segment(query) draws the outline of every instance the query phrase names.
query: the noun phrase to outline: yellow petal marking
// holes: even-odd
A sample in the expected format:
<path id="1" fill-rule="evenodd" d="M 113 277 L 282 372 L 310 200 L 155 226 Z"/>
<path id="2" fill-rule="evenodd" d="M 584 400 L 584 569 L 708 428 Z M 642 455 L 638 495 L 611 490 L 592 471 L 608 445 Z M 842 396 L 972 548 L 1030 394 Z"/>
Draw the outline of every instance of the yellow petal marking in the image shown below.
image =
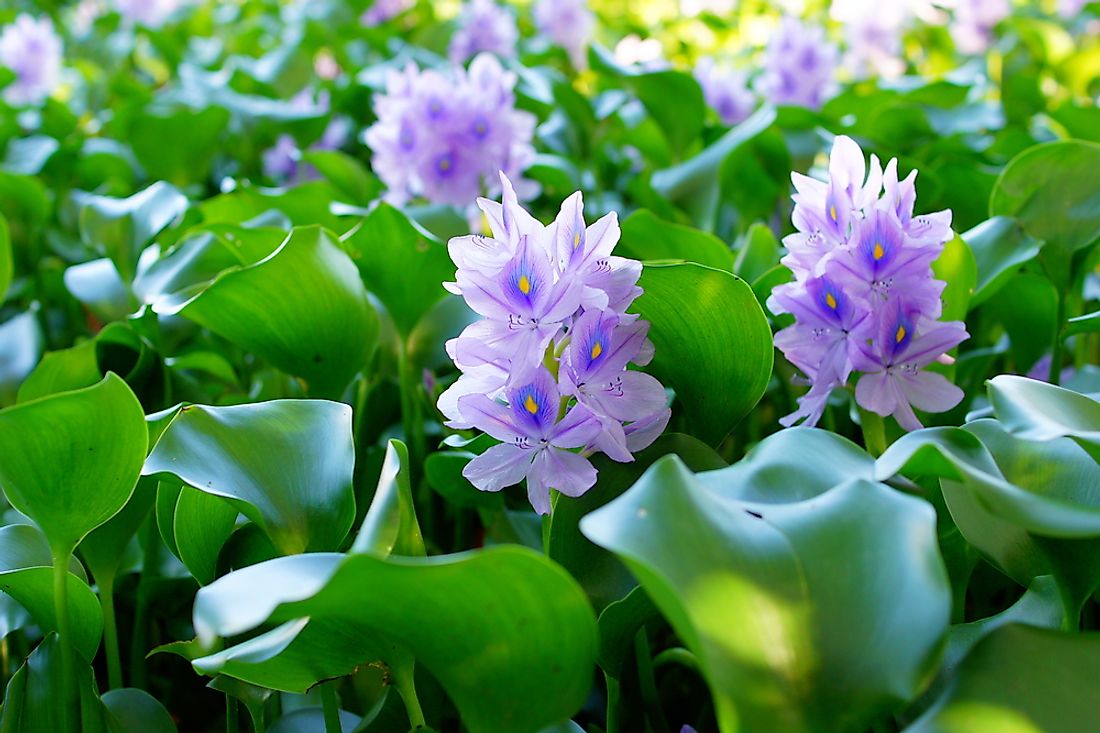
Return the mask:
<path id="1" fill-rule="evenodd" d="M 524 407 L 529 413 L 533 415 L 537 414 L 539 407 L 538 403 L 535 400 L 532 395 L 528 395 L 524 403 Z"/>
<path id="2" fill-rule="evenodd" d="M 526 275 L 522 275 L 518 282 L 518 287 L 524 295 L 528 295 L 531 290 L 531 285 L 530 281 Z"/>
<path id="3" fill-rule="evenodd" d="M 827 306 L 831 309 L 836 310 L 838 304 L 836 299 L 832 293 L 826 293 L 826 302 Z"/>
<path id="4" fill-rule="evenodd" d="M 590 359 L 593 360 L 597 359 L 603 352 L 602 345 L 598 340 L 592 347 L 590 353 Z"/>
<path id="5" fill-rule="evenodd" d="M 883 246 L 878 242 L 876 242 L 873 249 L 873 258 L 877 261 L 882 259 L 885 253 Z"/>
<path id="6" fill-rule="evenodd" d="M 896 343 L 899 343 L 903 341 L 907 334 L 905 327 L 900 324 L 897 330 L 895 336 Z"/>

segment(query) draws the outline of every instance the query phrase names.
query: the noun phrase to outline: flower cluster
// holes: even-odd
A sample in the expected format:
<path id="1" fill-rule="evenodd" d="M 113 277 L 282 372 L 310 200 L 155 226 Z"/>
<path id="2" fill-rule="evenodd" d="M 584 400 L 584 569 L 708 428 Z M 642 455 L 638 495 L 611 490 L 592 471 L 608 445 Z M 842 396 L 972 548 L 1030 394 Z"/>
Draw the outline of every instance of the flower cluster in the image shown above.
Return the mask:
<path id="1" fill-rule="evenodd" d="M 748 86 L 748 77 L 747 72 L 728 67 L 718 66 L 712 57 L 702 57 L 698 61 L 694 70 L 694 76 L 703 91 L 705 101 L 717 114 L 724 125 L 731 126 L 741 122 L 750 115 L 756 104 L 756 98 Z"/>
<path id="2" fill-rule="evenodd" d="M 519 35 L 514 16 L 510 9 L 499 5 L 493 0 L 470 0 L 464 7 L 457 20 L 457 27 L 449 45 L 448 54 L 453 63 L 462 64 L 479 53 L 492 53 L 504 58 L 513 58 L 516 54 L 516 46 Z"/>
<path id="3" fill-rule="evenodd" d="M 184 4 L 182 0 L 114 0 L 114 5 L 119 14 L 128 21 L 154 29 L 163 26 Z"/>
<path id="4" fill-rule="evenodd" d="M 62 66 L 62 43 L 49 18 L 36 19 L 25 13 L 20 15 L 0 33 L 0 66 L 8 68 L 16 77 L 3 91 L 4 100 L 15 106 L 41 104 L 60 83 Z"/>
<path id="5" fill-rule="evenodd" d="M 497 491 L 526 479 L 529 500 L 538 513 L 550 513 L 550 488 L 569 496 L 580 496 L 595 483 L 597 472 L 586 457 L 597 450 L 620 462 L 632 461 L 632 453 L 649 445 L 663 430 L 671 414 L 663 385 L 646 373 L 626 369 L 629 363 L 645 365 L 654 351 L 647 337 L 648 323 L 625 312 L 642 291 L 637 285 L 641 263 L 611 255 L 620 233 L 614 212 L 586 227 L 580 191 L 565 200 L 554 223 L 545 227 L 520 206 L 507 177 L 501 174 L 503 204 L 479 198 L 478 204 L 490 224 L 492 237 L 476 235 L 453 238 L 448 247 L 457 268 L 456 282 L 445 284 L 482 317 L 446 345 L 449 354 L 463 374 L 439 398 L 438 405 L 451 428 L 480 430 L 502 442 L 470 461 L 462 474 L 481 490 Z"/>
<path id="6" fill-rule="evenodd" d="M 844 58 L 844 66 L 857 78 L 865 78 L 873 76 L 884 78 L 895 78 L 904 73 L 906 66 L 902 54 L 902 37 L 906 26 L 912 17 L 911 3 L 901 0 L 891 3 L 883 3 L 879 0 L 833 0 L 830 9 L 830 16 L 843 25 L 847 48 Z"/>
<path id="7" fill-rule="evenodd" d="M 385 23 L 412 8 L 415 4 L 415 0 L 373 0 L 370 6 L 364 11 L 360 17 L 361 24 L 368 27 L 374 27 Z"/>
<path id="8" fill-rule="evenodd" d="M 764 71 L 757 80 L 756 90 L 773 104 L 799 106 L 816 110 L 834 94 L 837 87 L 835 77 L 839 54 L 837 47 L 828 41 L 822 28 L 805 26 L 795 18 L 788 16 L 783 19 L 769 41 L 765 52 Z"/>
<path id="9" fill-rule="evenodd" d="M 957 0 L 954 7 L 954 17 L 950 27 L 951 34 L 959 51 L 968 54 L 982 54 L 992 42 L 994 28 L 1012 12 L 1011 0 Z"/>
<path id="10" fill-rule="evenodd" d="M 799 400 L 799 410 L 780 421 L 787 426 L 804 418 L 807 425 L 817 424 L 832 389 L 844 386 L 853 371 L 862 372 L 854 392 L 859 406 L 883 416 L 894 415 L 901 426 L 910 431 L 921 427 L 912 407 L 933 412 L 947 411 L 961 400 L 963 393 L 940 374 L 921 370 L 968 337 L 962 322 L 941 322 L 943 281 L 935 279 L 930 267 L 952 235 L 950 210 L 914 217 L 916 170 L 899 182 L 896 158 L 883 169 L 874 155 L 868 174 L 861 148 L 848 137 L 840 136 L 834 143 L 829 163 L 829 180 L 824 182 L 795 173 L 791 175 L 797 191 L 792 219 L 797 231 L 783 240 L 788 252 L 782 261 L 795 274 L 795 281 L 776 287 L 767 303 L 773 312 L 793 314 L 796 323 L 776 334 L 775 344 L 809 379 L 813 387 Z"/>
<path id="11" fill-rule="evenodd" d="M 535 157 L 531 142 L 536 122 L 534 115 L 515 109 L 514 96 L 515 74 L 505 71 L 493 55 L 481 54 L 472 61 L 468 70 L 455 67 L 452 78 L 432 70 L 421 71 L 412 62 L 401 72 L 390 72 L 385 93 L 376 95 L 374 103 L 378 121 L 365 132 L 365 141 L 373 152 L 372 167 L 389 189 L 386 197 L 398 204 L 420 195 L 432 202 L 466 206 L 480 194 L 484 185 L 490 194 L 498 193 L 496 173 L 502 170 L 515 181 L 521 196 L 526 199 L 537 193 L 537 185 L 519 178 Z"/>
<path id="12" fill-rule="evenodd" d="M 588 7 L 587 0 L 537 0 L 533 8 L 533 15 L 536 26 L 541 33 L 566 50 L 574 67 L 579 69 L 586 67 L 586 51 L 595 23 L 595 17 Z"/>
<path id="13" fill-rule="evenodd" d="M 281 183 L 292 183 L 318 178 L 317 172 L 310 166 L 302 164 L 302 152 L 295 138 L 289 134 L 281 134 L 275 145 L 262 153 L 262 163 L 265 176 Z M 320 139 L 310 146 L 310 150 L 337 150 L 346 143 L 351 133 L 352 121 L 345 117 L 334 117 L 326 127 Z M 327 90 L 321 90 L 315 104 L 312 92 L 307 88 L 298 93 L 290 102 L 291 109 L 303 111 L 315 109 L 320 113 L 328 113 L 330 106 L 330 96 Z"/>

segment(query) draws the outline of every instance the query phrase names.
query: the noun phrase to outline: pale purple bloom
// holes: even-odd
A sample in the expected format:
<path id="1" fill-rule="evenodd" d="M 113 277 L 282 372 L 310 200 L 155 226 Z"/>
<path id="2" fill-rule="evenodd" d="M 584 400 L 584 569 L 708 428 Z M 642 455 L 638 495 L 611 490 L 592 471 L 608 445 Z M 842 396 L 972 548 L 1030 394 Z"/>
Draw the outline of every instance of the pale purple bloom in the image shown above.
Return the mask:
<path id="1" fill-rule="evenodd" d="M 912 14 L 910 3 L 900 0 L 884 3 L 879 0 L 833 0 L 830 9 L 831 17 L 843 24 L 847 50 L 844 56 L 844 64 L 856 78 L 872 77 L 893 78 L 905 72 L 905 63 L 901 56 L 903 31 Z"/>
<path id="2" fill-rule="evenodd" d="M 533 10 L 534 21 L 538 30 L 567 51 L 574 67 L 579 69 L 586 66 L 586 51 L 595 23 L 595 17 L 589 8 L 587 0 L 536 0 Z"/>
<path id="3" fill-rule="evenodd" d="M 412 8 L 417 0 L 374 0 L 370 6 L 360 17 L 360 21 L 364 26 L 373 27 L 386 22 Z"/>
<path id="4" fill-rule="evenodd" d="M 957 0 L 954 7 L 954 16 L 950 26 L 950 31 L 959 51 L 966 54 L 979 54 L 987 50 L 994 37 L 994 28 L 1012 12 L 1011 0 Z"/>
<path id="5" fill-rule="evenodd" d="M 553 224 L 545 227 L 522 208 L 508 178 L 501 173 L 502 203 L 478 199 L 493 236 L 473 235 L 453 238 L 447 246 L 457 269 L 455 282 L 443 284 L 482 317 L 445 345 L 448 353 L 463 374 L 439 397 L 438 406 L 451 428 L 479 429 L 504 442 L 471 461 L 464 473 L 478 489 L 495 491 L 526 479 L 530 501 L 539 513 L 549 512 L 549 488 L 574 497 L 591 487 L 597 475 L 585 456 L 602 451 L 615 461 L 626 462 L 660 435 L 671 416 L 666 391 L 654 377 L 627 366 L 648 364 L 653 355 L 647 323 L 625 312 L 642 290 L 636 285 L 641 272 L 640 263 L 611 255 L 620 235 L 616 215 L 611 213 L 589 226 L 583 219 L 583 201 L 579 192 L 567 198 Z"/>
<path id="6" fill-rule="evenodd" d="M 388 74 L 386 92 L 375 96 L 375 110 L 379 120 L 365 132 L 365 141 L 373 152 L 372 167 L 388 188 L 387 197 L 398 205 L 420 195 L 432 202 L 468 207 L 483 190 L 492 195 L 500 191 L 497 174 L 501 170 L 515 182 L 522 198 L 531 198 L 537 191 L 537 185 L 520 177 L 536 156 L 531 144 L 536 120 L 532 114 L 515 109 L 514 87 L 517 77 L 504 69 L 491 54 L 481 54 L 472 61 L 468 70 L 456 66 L 449 76 L 433 70 L 420 70 L 411 62 L 403 71 Z"/>
<path id="7" fill-rule="evenodd" d="M 835 76 L 839 55 L 837 47 L 827 39 L 821 27 L 807 27 L 794 17 L 784 17 L 770 39 L 765 52 L 764 73 L 757 79 L 756 90 L 772 104 L 798 106 L 816 110 L 835 93 L 837 87 Z"/>
<path id="8" fill-rule="evenodd" d="M 120 15 L 131 22 L 155 29 L 164 25 L 185 3 L 180 0 L 113 0 L 113 4 Z"/>
<path id="9" fill-rule="evenodd" d="M 694 72 L 694 77 L 701 86 L 707 105 L 714 109 L 723 124 L 729 126 L 739 123 L 750 115 L 756 104 L 755 94 L 749 89 L 747 72 L 717 65 L 712 57 L 703 57 L 697 62 Z"/>
<path id="10" fill-rule="evenodd" d="M 49 18 L 36 19 L 25 13 L 20 15 L 0 33 L 0 66 L 8 67 L 15 75 L 15 80 L 3 89 L 3 97 L 8 103 L 16 106 L 41 104 L 60 83 L 62 64 L 62 43 Z"/>
<path id="11" fill-rule="evenodd" d="M 952 235 L 950 211 L 914 217 L 916 171 L 899 181 L 896 160 L 890 160 L 884 170 L 874 155 L 868 171 L 860 147 L 848 137 L 837 137 L 829 161 L 829 181 L 820 181 L 794 172 L 795 208 L 791 218 L 798 231 L 783 239 L 788 252 L 782 261 L 795 275 L 795 281 L 775 287 L 768 303 L 773 312 L 793 314 L 796 322 L 775 335 L 775 344 L 812 386 L 799 401 L 799 409 L 781 420 L 785 426 L 801 421 L 813 426 L 820 418 L 833 389 L 845 386 L 852 371 L 862 372 L 855 391 L 858 405 L 884 416 L 894 415 L 905 430 L 920 427 L 912 406 L 928 411 L 945 411 L 958 403 L 963 393 L 939 374 L 921 370 L 968 337 L 962 322 L 941 323 L 943 281 L 936 279 L 930 267 Z"/>
<path id="12" fill-rule="evenodd" d="M 293 136 L 283 133 L 277 140 L 275 145 L 262 153 L 262 161 L 264 173 L 267 177 L 282 183 L 295 183 L 318 178 L 318 173 L 310 166 L 301 164 L 302 152 Z M 330 120 L 320 139 L 310 146 L 309 150 L 337 150 L 347 142 L 352 130 L 352 121 L 345 117 L 339 116 Z M 328 90 L 322 90 L 315 103 L 312 91 L 307 88 L 300 92 L 291 99 L 290 106 L 295 109 L 304 110 L 315 108 L 320 113 L 326 113 L 331 105 Z"/>
<path id="13" fill-rule="evenodd" d="M 1072 19 L 1081 12 L 1086 4 L 1087 0 L 1059 0 L 1058 5 L 1058 12 L 1063 18 Z"/>
<path id="14" fill-rule="evenodd" d="M 516 45 L 519 35 L 514 15 L 510 9 L 491 0 L 470 0 L 464 6 L 457 20 L 457 26 L 447 51 L 452 63 L 461 64 L 480 53 L 491 53 L 503 58 L 513 58 L 516 54 Z"/>

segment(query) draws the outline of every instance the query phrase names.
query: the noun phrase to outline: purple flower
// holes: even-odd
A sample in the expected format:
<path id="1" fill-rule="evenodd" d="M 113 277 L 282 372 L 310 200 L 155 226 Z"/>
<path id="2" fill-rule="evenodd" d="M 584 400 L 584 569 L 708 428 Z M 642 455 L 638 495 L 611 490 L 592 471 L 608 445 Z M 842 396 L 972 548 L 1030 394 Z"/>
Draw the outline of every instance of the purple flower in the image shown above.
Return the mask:
<path id="1" fill-rule="evenodd" d="M 318 178 L 318 173 L 313 167 L 301 164 L 302 152 L 293 136 L 284 133 L 277 140 L 275 145 L 262 153 L 262 163 L 265 176 L 282 183 L 295 183 Z M 326 127 L 320 139 L 310 146 L 309 150 L 337 150 L 346 143 L 351 133 L 352 122 L 347 117 L 334 117 Z M 305 110 L 315 108 L 323 113 L 328 111 L 330 104 L 328 91 L 322 90 L 315 103 L 310 89 L 304 89 L 291 100 L 290 106 L 295 109 Z"/>
<path id="2" fill-rule="evenodd" d="M 878 0 L 833 0 L 830 9 L 830 16 L 843 25 L 847 49 L 843 63 L 856 78 L 875 76 L 891 79 L 905 72 L 905 63 L 901 56 L 903 31 L 912 14 L 910 2 L 883 3 Z"/>
<path id="3" fill-rule="evenodd" d="M 483 190 L 493 195 L 500 191 L 497 173 L 502 170 L 515 182 L 523 199 L 535 195 L 538 186 L 520 177 L 535 156 L 531 141 L 536 123 L 533 115 L 515 109 L 514 93 L 515 75 L 504 70 L 494 57 L 484 53 L 473 60 L 468 70 L 455 66 L 451 77 L 432 70 L 421 71 L 413 64 L 388 76 L 386 92 L 375 96 L 375 110 L 379 120 L 366 131 L 364 139 L 373 152 L 372 167 L 388 188 L 387 198 L 399 204 L 419 195 L 433 202 L 468 207 Z"/>
<path id="4" fill-rule="evenodd" d="M 1000 22 L 1012 13 L 1011 0 L 957 0 L 954 9 L 954 17 L 950 27 L 951 34 L 959 51 L 965 54 L 982 54 L 992 42 L 994 29 Z"/>
<path id="5" fill-rule="evenodd" d="M 567 198 L 553 224 L 545 227 L 522 208 L 508 178 L 501 173 L 502 203 L 478 199 L 493 236 L 473 235 L 453 238 L 447 246 L 457 269 L 454 283 L 444 283 L 482 317 L 445 346 L 462 375 L 438 397 L 438 406 L 452 429 L 479 429 L 504 442 L 472 461 L 464 473 L 479 489 L 495 491 L 526 479 L 531 503 L 540 514 L 550 511 L 549 488 L 576 497 L 592 486 L 597 475 L 585 456 L 602 451 L 615 461 L 626 462 L 660 435 L 671 416 L 666 391 L 654 377 L 628 367 L 650 363 L 654 350 L 647 337 L 648 324 L 625 311 L 642 291 L 637 286 L 641 263 L 611 255 L 620 233 L 614 212 L 587 226 L 580 192 Z"/>
<path id="6" fill-rule="evenodd" d="M 839 53 L 835 45 L 827 40 L 823 28 L 807 27 L 794 17 L 785 17 L 771 37 L 765 52 L 764 72 L 757 80 L 756 90 L 773 104 L 799 106 L 816 110 L 836 92 L 835 74 Z"/>
<path id="7" fill-rule="evenodd" d="M 449 57 L 454 64 L 462 64 L 480 53 L 492 53 L 504 58 L 513 58 L 516 54 L 516 44 L 519 36 L 514 16 L 510 9 L 497 4 L 494 0 L 470 0 L 464 6 L 457 20 L 457 28 L 451 40 L 448 50 Z"/>
<path id="8" fill-rule="evenodd" d="M 49 18 L 36 19 L 25 13 L 20 15 L 0 33 L 0 66 L 8 67 L 15 75 L 15 80 L 3 90 L 3 97 L 8 103 L 16 106 L 41 104 L 60 83 L 62 63 L 62 43 Z"/>
<path id="9" fill-rule="evenodd" d="M 755 96 L 748 87 L 748 76 L 746 72 L 728 68 L 719 67 L 711 57 L 702 57 L 696 64 L 694 75 L 702 89 L 706 103 L 715 111 L 723 124 L 729 126 L 739 123 L 750 115 L 756 104 Z"/>
<path id="10" fill-rule="evenodd" d="M 600 423 L 588 409 L 579 405 L 572 407 L 558 420 L 561 398 L 552 375 L 540 366 L 531 377 L 508 391 L 508 407 L 477 393 L 460 399 L 460 408 L 470 419 L 472 425 L 502 442 L 473 459 L 463 470 L 463 475 L 481 490 L 497 491 L 526 479 L 529 501 L 539 514 L 549 514 L 551 487 L 570 497 L 580 496 L 595 483 L 598 474 L 587 458 L 570 450 L 582 447 L 595 439 L 601 430 Z"/>
<path id="11" fill-rule="evenodd" d="M 182 0 L 113 0 L 113 4 L 120 15 L 130 22 L 154 29 L 163 26 L 175 12 L 185 4 Z"/>
<path id="12" fill-rule="evenodd" d="M 372 27 L 379 25 L 388 21 L 413 7 L 416 0 L 374 0 L 370 6 L 360 17 L 361 25 Z"/>
<path id="13" fill-rule="evenodd" d="M 797 191 L 792 219 L 798 231 L 783 240 L 788 252 L 782 261 L 793 273 L 796 281 L 775 287 L 768 303 L 773 312 L 793 314 L 796 323 L 776 333 L 775 344 L 811 385 L 795 412 L 780 421 L 787 426 L 803 420 L 809 426 L 819 421 L 832 389 L 845 386 L 852 371 L 861 372 L 855 394 L 858 405 L 884 416 L 893 415 L 906 430 L 920 426 L 912 407 L 928 411 L 945 411 L 958 403 L 963 393 L 939 374 L 921 370 L 968 337 L 962 322 L 941 323 L 943 282 L 935 278 L 930 267 L 952 235 L 950 211 L 914 217 L 916 171 L 899 182 L 896 159 L 889 161 L 884 171 L 873 155 L 869 173 L 859 146 L 848 137 L 837 137 L 830 156 L 828 181 L 819 181 L 796 173 L 791 176 Z"/>
<path id="14" fill-rule="evenodd" d="M 1059 0 L 1057 8 L 1060 16 L 1067 19 L 1071 19 L 1077 16 L 1083 9 L 1088 0 Z"/>
<path id="15" fill-rule="evenodd" d="M 537 0 L 533 8 L 534 21 L 539 32 L 549 37 L 552 41 L 566 50 L 574 67 L 579 69 L 586 67 L 586 51 L 595 22 L 595 17 L 588 7 L 587 0 Z"/>

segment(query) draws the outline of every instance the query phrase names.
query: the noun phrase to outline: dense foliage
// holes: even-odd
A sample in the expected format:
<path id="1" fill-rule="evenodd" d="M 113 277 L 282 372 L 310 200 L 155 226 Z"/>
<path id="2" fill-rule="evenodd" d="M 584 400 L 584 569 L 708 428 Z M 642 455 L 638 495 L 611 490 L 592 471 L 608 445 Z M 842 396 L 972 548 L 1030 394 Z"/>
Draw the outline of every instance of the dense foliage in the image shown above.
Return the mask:
<path id="1" fill-rule="evenodd" d="M 0 8 L 0 661 L 0 732 L 142 732 L 737 733 L 1082 733 L 1097 729 L 1100 598 L 1100 5 L 1077 1 L 541 0 L 499 4 L 491 0 L 10 0 Z"/>

